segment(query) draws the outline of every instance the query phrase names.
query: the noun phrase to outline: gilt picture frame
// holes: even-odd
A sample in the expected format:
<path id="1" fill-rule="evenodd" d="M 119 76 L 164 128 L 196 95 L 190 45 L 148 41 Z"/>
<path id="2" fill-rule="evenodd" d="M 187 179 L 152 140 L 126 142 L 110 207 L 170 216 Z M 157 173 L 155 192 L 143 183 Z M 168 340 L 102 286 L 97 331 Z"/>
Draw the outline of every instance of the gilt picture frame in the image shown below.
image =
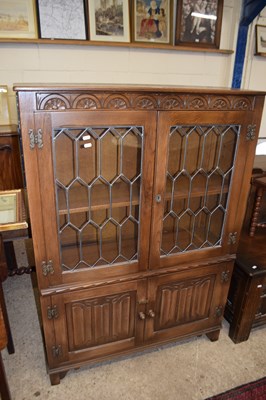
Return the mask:
<path id="1" fill-rule="evenodd" d="M 129 9 L 129 0 L 123 0 L 109 1 L 103 2 L 100 0 L 88 0 L 88 7 L 89 33 L 89 39 L 92 41 L 121 42 L 130 42 L 130 32 Z"/>
<path id="2" fill-rule="evenodd" d="M 36 9 L 35 0 L 1 0 L 0 5 L 0 38 L 29 39 L 33 39 L 38 38 L 38 30 L 36 14 Z"/>
<path id="3" fill-rule="evenodd" d="M 18 229 L 23 229 L 28 227 L 28 224 L 26 220 L 26 215 L 24 203 L 23 193 L 21 189 L 16 190 L 12 190 L 0 191 L 0 232 L 3 231 Z"/>
<path id="4" fill-rule="evenodd" d="M 172 12 L 173 2 L 170 0 L 156 0 L 152 1 L 148 0 L 133 0 L 133 20 L 132 24 L 133 30 L 133 41 L 136 42 L 159 43 L 164 44 L 172 44 L 172 33 L 173 29 L 172 18 Z"/>
<path id="5" fill-rule="evenodd" d="M 223 9 L 223 0 L 178 0 L 177 5 L 176 20 L 175 45 L 182 46 L 204 48 L 219 48 L 220 44 L 221 29 Z"/>
<path id="6" fill-rule="evenodd" d="M 7 125 L 11 124 L 10 123 L 10 119 L 8 101 L 8 87 L 5 85 L 0 85 L 0 126 Z"/>
<path id="7" fill-rule="evenodd" d="M 262 25 L 256 25 L 256 54 L 260 55 L 261 54 L 266 54 L 266 26 Z"/>

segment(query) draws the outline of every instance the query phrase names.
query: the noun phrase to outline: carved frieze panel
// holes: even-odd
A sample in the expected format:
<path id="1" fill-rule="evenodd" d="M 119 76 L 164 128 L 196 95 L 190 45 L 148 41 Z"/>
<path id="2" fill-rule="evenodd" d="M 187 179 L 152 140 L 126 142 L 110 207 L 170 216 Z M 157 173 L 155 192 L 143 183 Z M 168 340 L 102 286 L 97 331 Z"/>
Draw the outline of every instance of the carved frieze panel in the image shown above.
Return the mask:
<path id="1" fill-rule="evenodd" d="M 136 92 L 117 92 L 94 91 L 86 93 L 36 93 L 36 105 L 38 110 L 57 111 L 68 109 L 89 110 L 108 110 L 112 109 L 117 110 L 196 110 L 207 110 L 242 111 L 253 110 L 255 105 L 255 96 L 242 96 L 230 95 L 208 94 L 169 93 L 159 92 L 144 93 Z"/>

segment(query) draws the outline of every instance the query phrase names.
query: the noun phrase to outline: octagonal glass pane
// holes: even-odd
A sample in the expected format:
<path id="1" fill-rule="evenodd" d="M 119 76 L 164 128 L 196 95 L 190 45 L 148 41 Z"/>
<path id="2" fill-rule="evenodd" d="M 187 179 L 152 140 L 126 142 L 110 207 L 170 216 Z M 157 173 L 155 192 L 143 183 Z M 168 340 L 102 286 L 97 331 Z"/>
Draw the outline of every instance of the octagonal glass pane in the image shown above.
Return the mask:
<path id="1" fill-rule="evenodd" d="M 54 141 L 54 154 L 55 160 L 54 165 L 55 171 L 55 175 L 58 181 L 62 183 L 65 187 L 74 179 L 76 175 L 75 162 L 75 140 L 68 130 L 61 129 L 57 131 Z"/>
<path id="2" fill-rule="evenodd" d="M 128 220 L 125 220 L 121 228 L 121 253 L 125 258 L 126 259 L 136 259 L 137 250 L 138 242 L 137 244 L 138 230 L 138 224 L 134 221 L 130 219 L 126 219 Z"/>
<path id="3" fill-rule="evenodd" d="M 122 172 L 125 177 L 131 181 L 140 175 L 141 169 L 141 158 L 142 138 L 141 134 L 143 133 L 137 127 L 133 127 L 135 128 L 127 131 L 124 135 L 122 141 L 123 149 L 122 168 Z"/>

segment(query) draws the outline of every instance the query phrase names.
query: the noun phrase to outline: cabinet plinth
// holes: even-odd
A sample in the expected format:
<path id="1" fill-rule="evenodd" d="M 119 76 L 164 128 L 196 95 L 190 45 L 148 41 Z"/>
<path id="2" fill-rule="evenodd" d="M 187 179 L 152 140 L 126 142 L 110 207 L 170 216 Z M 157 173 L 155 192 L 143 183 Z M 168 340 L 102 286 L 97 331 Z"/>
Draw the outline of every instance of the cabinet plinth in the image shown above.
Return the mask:
<path id="1" fill-rule="evenodd" d="M 256 143 L 264 101 L 264 92 L 218 89 L 136 86 L 30 86 L 16 86 L 19 106 L 31 222 L 48 365 L 52 384 L 56 384 L 68 369 L 186 337 L 205 333 L 212 340 L 218 340 L 223 315 L 247 199 Z"/>

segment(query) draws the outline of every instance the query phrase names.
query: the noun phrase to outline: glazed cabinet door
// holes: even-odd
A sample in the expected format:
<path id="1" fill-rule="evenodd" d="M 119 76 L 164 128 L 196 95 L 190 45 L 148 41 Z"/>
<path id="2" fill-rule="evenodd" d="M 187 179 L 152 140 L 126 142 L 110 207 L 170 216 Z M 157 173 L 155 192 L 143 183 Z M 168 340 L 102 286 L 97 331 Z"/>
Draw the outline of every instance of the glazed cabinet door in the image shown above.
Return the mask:
<path id="1" fill-rule="evenodd" d="M 60 364 L 69 365 L 73 363 L 97 359 L 103 359 L 111 354 L 118 354 L 127 351 L 142 342 L 143 338 L 144 320 L 140 318 L 145 312 L 143 301 L 146 297 L 146 282 L 141 280 L 122 284 L 105 285 L 97 288 L 86 289 L 74 292 L 50 296 L 42 298 L 42 309 L 49 366 L 53 368 Z"/>
<path id="2" fill-rule="evenodd" d="M 148 259 L 155 146 L 156 124 L 156 114 L 152 112 L 115 112 L 107 111 L 69 112 L 42 113 L 36 114 L 35 125 L 42 128 L 43 147 L 37 151 L 44 233 L 46 246 L 47 262 L 53 264 L 54 273 L 49 275 L 44 286 L 64 283 L 70 283 L 81 280 L 118 276 L 147 269 Z"/>
<path id="3" fill-rule="evenodd" d="M 246 141 L 247 127 L 245 114 L 233 111 L 226 114 L 222 113 L 198 112 L 160 112 L 158 126 L 158 142 L 155 171 L 155 182 L 152 224 L 152 242 L 157 245 L 151 247 L 150 268 L 157 268 L 174 265 L 193 260 L 219 256 L 236 252 L 236 242 L 240 227 L 237 221 L 237 214 L 243 214 L 245 201 L 247 197 L 249 181 L 248 177 L 251 172 L 251 164 L 247 167 L 246 162 L 249 153 L 254 154 L 254 143 Z"/>
<path id="4" fill-rule="evenodd" d="M 219 334 L 225 304 L 229 287 L 230 278 L 233 266 L 233 262 L 205 265 L 200 268 L 200 271 L 196 269 L 160 276 L 149 280 L 148 298 L 149 302 L 146 308 L 146 340 L 151 342 L 155 341 L 167 341 L 173 338 L 178 338 L 188 336 L 191 334 L 215 332 Z"/>

